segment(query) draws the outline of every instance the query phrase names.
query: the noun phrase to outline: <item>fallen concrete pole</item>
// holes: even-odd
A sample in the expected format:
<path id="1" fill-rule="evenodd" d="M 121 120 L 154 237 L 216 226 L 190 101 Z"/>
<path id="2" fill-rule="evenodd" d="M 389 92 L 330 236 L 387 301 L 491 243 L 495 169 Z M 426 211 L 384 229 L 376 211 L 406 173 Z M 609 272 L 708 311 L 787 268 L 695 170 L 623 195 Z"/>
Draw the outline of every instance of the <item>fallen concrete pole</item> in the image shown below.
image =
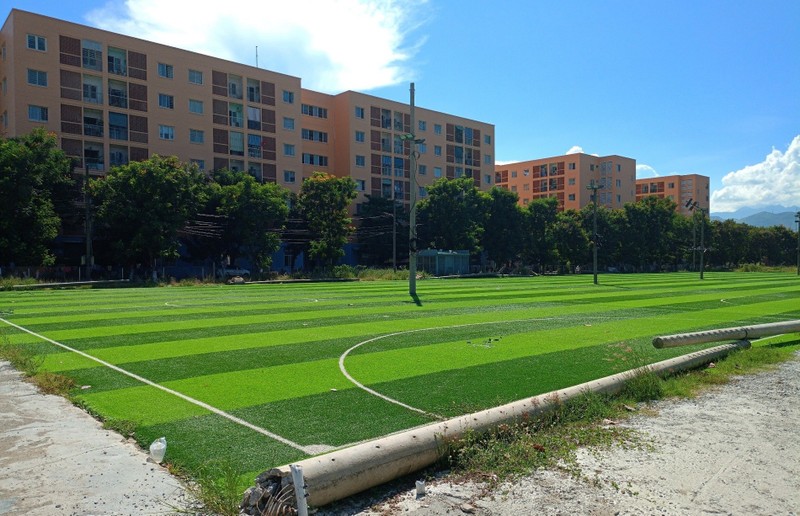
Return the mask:
<path id="1" fill-rule="evenodd" d="M 706 363 L 717 360 L 736 350 L 749 348 L 750 342 L 743 341 L 710 348 L 578 385 L 529 398 L 479 412 L 408 430 L 304 460 L 294 464 L 302 467 L 308 504 L 319 507 L 420 470 L 433 464 L 443 457 L 448 442 L 461 438 L 468 432 L 484 433 L 504 423 L 511 423 L 523 417 L 535 417 L 574 397 L 589 391 L 598 393 L 615 394 L 623 388 L 626 381 L 644 369 L 663 376 L 698 367 Z M 291 465 L 286 465 L 265 472 L 256 479 L 256 486 L 249 488 L 244 497 L 243 509 L 246 514 L 260 514 L 254 504 L 266 498 L 264 493 L 275 492 L 291 483 Z"/>
<path id="2" fill-rule="evenodd" d="M 660 349 L 727 340 L 746 340 L 788 333 L 800 332 L 800 320 L 781 322 L 739 327 L 735 327 L 655 337 L 652 342 L 653 346 Z"/>

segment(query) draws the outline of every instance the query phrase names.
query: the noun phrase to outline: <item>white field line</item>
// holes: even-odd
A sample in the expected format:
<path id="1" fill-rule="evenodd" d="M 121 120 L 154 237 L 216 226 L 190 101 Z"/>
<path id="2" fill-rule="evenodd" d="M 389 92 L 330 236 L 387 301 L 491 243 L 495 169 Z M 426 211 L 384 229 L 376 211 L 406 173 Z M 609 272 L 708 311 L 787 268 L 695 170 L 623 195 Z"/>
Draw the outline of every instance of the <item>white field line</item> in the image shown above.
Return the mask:
<path id="1" fill-rule="evenodd" d="M 518 322 L 536 321 L 553 320 L 557 317 L 549 317 L 547 318 L 540 318 L 522 319 L 503 321 L 501 322 L 495 321 L 463 324 L 439 327 L 432 327 L 396 332 L 372 338 L 358 343 L 347 350 L 339 357 L 339 369 L 347 379 L 357 387 L 373 395 L 386 401 L 400 406 L 412 411 L 420 413 L 439 420 L 445 420 L 443 416 L 420 409 L 407 404 L 380 393 L 372 389 L 357 381 L 347 370 L 344 363 L 348 355 L 356 349 L 366 344 L 390 337 L 395 336 L 427 331 L 458 328 L 483 325 L 513 323 Z"/>
<path id="2" fill-rule="evenodd" d="M 310 456 L 318 453 L 318 449 L 314 447 L 305 447 L 301 445 L 248 422 L 201 401 L 156 383 L 103 360 L 22 327 L 0 317 L 1 322 L 69 351 L 77 354 L 145 384 L 170 394 L 227 419 L 231 421 L 305 453 Z"/>

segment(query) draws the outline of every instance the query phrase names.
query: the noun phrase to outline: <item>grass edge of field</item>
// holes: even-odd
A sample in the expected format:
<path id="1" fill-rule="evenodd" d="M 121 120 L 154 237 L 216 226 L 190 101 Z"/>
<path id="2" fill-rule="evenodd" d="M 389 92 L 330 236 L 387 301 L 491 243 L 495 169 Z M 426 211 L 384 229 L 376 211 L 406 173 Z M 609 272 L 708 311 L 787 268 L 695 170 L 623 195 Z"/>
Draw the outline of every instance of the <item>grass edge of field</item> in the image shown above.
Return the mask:
<path id="1" fill-rule="evenodd" d="M 493 431 L 483 434 L 470 433 L 458 440 L 443 443 L 443 461 L 422 473 L 427 479 L 445 471 L 453 481 L 476 480 L 485 483 L 488 489 L 539 469 L 560 469 L 580 478 L 575 458 L 578 448 L 647 447 L 648 443 L 634 431 L 617 426 L 616 422 L 636 414 L 656 415 L 649 402 L 654 400 L 696 397 L 716 387 L 730 382 L 732 378 L 771 370 L 791 359 L 800 348 L 800 338 L 791 334 L 771 339 L 770 343 L 735 352 L 714 364 L 664 378 L 648 372 L 633 376 L 619 395 L 609 396 L 588 392 L 560 405 L 554 410 L 534 420 L 525 419 L 512 424 L 501 425 Z M 210 463 L 196 470 L 188 470 L 174 464 L 165 464 L 169 471 L 184 480 L 190 493 L 215 514 L 230 515 L 239 514 L 239 505 L 243 491 L 252 481 L 236 475 L 234 471 L 222 464 Z M 69 394 L 75 385 L 68 377 L 39 369 L 40 359 L 23 346 L 3 343 L 0 347 L 0 359 L 7 360 L 43 393 L 62 396 L 83 409 L 87 408 Z M 126 438 L 135 437 L 136 424 L 130 421 L 105 419 L 99 414 L 87 411 L 108 429 L 119 433 Z M 137 441 L 145 452 L 147 444 Z"/>

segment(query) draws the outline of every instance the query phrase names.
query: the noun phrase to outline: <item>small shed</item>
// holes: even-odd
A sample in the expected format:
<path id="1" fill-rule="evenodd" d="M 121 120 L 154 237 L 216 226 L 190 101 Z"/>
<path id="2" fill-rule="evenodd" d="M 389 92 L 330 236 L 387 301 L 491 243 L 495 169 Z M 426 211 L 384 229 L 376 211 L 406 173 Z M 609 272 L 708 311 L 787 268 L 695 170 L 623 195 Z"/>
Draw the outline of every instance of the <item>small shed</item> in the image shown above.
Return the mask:
<path id="1" fill-rule="evenodd" d="M 448 251 L 433 249 L 425 249 L 418 253 L 419 262 L 418 265 L 419 269 L 436 276 L 457 275 L 469 273 L 469 265 L 470 257 L 469 252 L 465 250 L 455 251 Z"/>

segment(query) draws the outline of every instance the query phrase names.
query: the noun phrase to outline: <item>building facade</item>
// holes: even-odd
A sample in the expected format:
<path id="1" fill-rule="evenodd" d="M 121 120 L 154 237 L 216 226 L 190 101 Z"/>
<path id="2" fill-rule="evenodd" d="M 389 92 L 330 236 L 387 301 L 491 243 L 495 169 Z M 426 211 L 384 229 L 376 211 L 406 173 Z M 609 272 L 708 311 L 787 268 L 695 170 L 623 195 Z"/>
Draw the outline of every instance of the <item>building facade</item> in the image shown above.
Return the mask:
<path id="1" fill-rule="evenodd" d="M 636 160 L 616 155 L 599 157 L 582 153 L 564 155 L 519 162 L 495 166 L 495 182 L 497 186 L 516 192 L 519 197 L 519 204 L 525 206 L 535 199 L 552 197 L 558 199 L 558 207 L 560 211 L 572 209 L 578 210 L 592 202 L 592 190 L 586 187 L 593 183 L 600 187 L 597 191 L 599 205 L 617 209 L 622 208 L 624 204 L 635 200 L 635 188 Z"/>
<path id="2" fill-rule="evenodd" d="M 637 201 L 649 196 L 655 196 L 661 198 L 668 198 L 674 200 L 677 204 L 676 210 L 683 215 L 690 216 L 691 212 L 688 202 L 697 203 L 696 207 L 708 211 L 710 207 L 709 198 L 709 177 L 695 174 L 675 175 L 636 180 L 636 197 Z"/>
<path id="3" fill-rule="evenodd" d="M 426 141 L 418 146 L 419 195 L 425 196 L 425 187 L 440 177 L 470 176 L 481 189 L 491 187 L 494 177 L 494 125 L 420 108 L 416 109 L 417 128 L 411 130 L 409 105 L 351 91 L 332 95 L 304 89 L 300 78 L 23 11 L 12 9 L 0 33 L 0 82 L 0 132 L 7 137 L 23 135 L 40 126 L 57 134 L 62 149 L 78 163 L 77 174 L 104 175 L 111 167 L 149 158 L 153 154 L 175 156 L 206 171 L 225 168 L 246 171 L 262 181 L 276 183 L 296 192 L 315 170 L 355 179 L 360 193 L 353 210 L 368 194 L 410 200 L 410 143 L 400 137 L 411 132 Z"/>

